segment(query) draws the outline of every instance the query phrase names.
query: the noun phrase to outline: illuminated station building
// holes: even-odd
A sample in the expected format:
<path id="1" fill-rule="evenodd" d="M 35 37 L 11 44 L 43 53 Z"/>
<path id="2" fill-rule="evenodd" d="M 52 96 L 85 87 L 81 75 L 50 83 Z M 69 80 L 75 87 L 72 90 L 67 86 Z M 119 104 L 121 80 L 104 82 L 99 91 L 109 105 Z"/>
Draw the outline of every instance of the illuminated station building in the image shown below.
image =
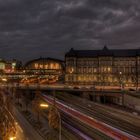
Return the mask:
<path id="1" fill-rule="evenodd" d="M 89 85 L 99 87 L 103 86 L 106 87 L 117 87 L 121 88 L 134 87 L 139 87 L 140 81 L 140 49 L 126 49 L 128 50 L 120 49 L 109 49 L 105 46 L 102 50 L 74 50 L 73 48 L 65 55 L 66 67 L 65 81 L 67 84 L 82 85 Z"/>
<path id="2" fill-rule="evenodd" d="M 28 77 L 30 76 L 30 80 L 32 76 L 33 77 L 36 79 L 39 78 L 40 83 L 45 83 L 49 82 L 51 83 L 61 80 L 62 76 L 63 78 L 64 72 L 64 61 L 58 59 L 50 58 L 37 58 L 39 59 L 35 59 L 30 61 L 25 64 L 24 69 L 25 67 L 25 72 Z"/>

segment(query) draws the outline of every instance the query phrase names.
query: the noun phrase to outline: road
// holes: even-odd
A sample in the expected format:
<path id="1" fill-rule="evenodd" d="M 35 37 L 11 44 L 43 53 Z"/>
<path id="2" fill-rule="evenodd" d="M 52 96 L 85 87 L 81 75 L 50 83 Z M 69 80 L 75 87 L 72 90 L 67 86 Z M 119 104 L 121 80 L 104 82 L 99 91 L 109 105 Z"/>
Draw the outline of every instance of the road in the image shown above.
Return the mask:
<path id="1" fill-rule="evenodd" d="M 16 123 L 16 138 L 15 136 L 14 140 L 44 140 L 38 133 L 29 123 L 22 115 L 17 109 L 12 101 L 11 100 L 11 105 L 10 103 L 11 108 L 11 112 L 8 111 L 10 110 L 7 110 L 10 114 L 12 118 L 13 118 Z M 4 94 L 3 95 L 4 97 L 8 95 L 9 95 L 9 91 L 8 91 L 4 89 L 5 90 L 2 90 Z"/>
<path id="2" fill-rule="evenodd" d="M 24 117 L 18 110 L 14 104 L 10 104 L 13 106 L 12 109 L 12 114 L 14 115 L 13 119 L 14 117 L 17 123 L 18 122 L 16 126 L 17 133 L 16 134 L 16 138 L 13 140 L 43 140 L 43 138 L 38 135 L 39 134 L 35 131 L 34 130 L 32 127 Z M 87 140 L 90 140 L 89 137 L 79 131 L 75 128 L 74 128 L 65 122 L 63 122 L 63 124 L 65 123 L 65 128 L 62 128 L 62 133 L 63 131 L 62 138 L 63 139 L 64 139 L 68 138 L 68 140 L 75 140 L 79 139 L 79 135 L 77 136 L 75 136 L 75 133 L 79 133 L 80 134 L 80 138 L 84 138 L 82 137 L 86 138 L 85 137 L 89 139 Z M 68 130 L 65 129 L 67 126 Z M 6 90 L 3 91 L 6 92 Z M 72 131 L 67 131 L 70 130 Z M 42 115 L 41 113 L 40 115 Z M 92 138 L 91 140 L 93 140 Z M 43 116 L 44 118 L 44 115 Z"/>
<path id="3" fill-rule="evenodd" d="M 92 127 L 88 126 L 82 122 L 74 118 L 73 118 L 70 116 L 61 112 L 61 116 L 63 121 L 64 127 L 66 127 L 70 132 L 74 133 L 74 136 L 75 134 L 78 138 L 84 140 L 82 139 L 87 140 L 101 140 L 99 139 L 106 140 L 111 140 L 111 138 L 110 138 L 105 135 L 100 133 L 94 129 Z M 64 124 L 66 123 L 67 125 Z M 70 127 L 67 127 L 68 126 Z M 70 129 L 71 128 L 73 129 Z"/>
<path id="4" fill-rule="evenodd" d="M 13 108 L 13 113 L 15 118 L 18 123 L 17 128 L 17 136 L 16 140 L 44 140 L 34 129 L 28 122 L 18 111 L 14 106 Z"/>
<path id="5" fill-rule="evenodd" d="M 25 135 L 23 130 L 17 122 L 16 128 L 17 132 L 16 130 L 16 139 L 14 140 L 29 140 L 27 136 Z"/>
<path id="6" fill-rule="evenodd" d="M 116 127 L 133 135 L 139 135 L 140 125 L 140 117 L 138 116 L 134 116 L 133 114 L 116 109 L 103 105 L 99 104 L 101 105 L 92 102 L 81 99 L 77 97 L 72 96 L 64 94 L 62 96 L 60 93 L 55 96 L 61 100 L 59 101 L 63 101 L 63 103 L 64 103 L 71 106 L 71 107 L 76 109 L 92 117 L 102 121 L 112 126 Z M 69 100 L 70 99 L 72 100 Z"/>
<path id="7" fill-rule="evenodd" d="M 67 114 L 71 115 L 70 116 L 75 118 L 83 122 L 87 125 L 91 127 L 108 136 L 114 139 L 122 140 L 123 139 L 132 140 L 136 140 L 140 139 L 136 137 L 124 132 L 120 130 L 110 126 L 100 121 L 98 121 L 95 119 L 74 109 L 66 105 L 61 102 L 57 101 L 56 103 L 59 109 Z M 52 104 L 54 100 L 49 97 L 45 95 L 44 94 L 44 99 L 45 97 L 46 101 Z"/>

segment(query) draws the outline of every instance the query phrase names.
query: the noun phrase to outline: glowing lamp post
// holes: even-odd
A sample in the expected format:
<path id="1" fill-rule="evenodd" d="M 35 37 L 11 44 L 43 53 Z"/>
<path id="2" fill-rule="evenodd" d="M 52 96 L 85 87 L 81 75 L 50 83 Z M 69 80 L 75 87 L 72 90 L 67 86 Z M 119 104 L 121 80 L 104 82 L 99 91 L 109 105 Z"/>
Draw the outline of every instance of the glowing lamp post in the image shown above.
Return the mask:
<path id="1" fill-rule="evenodd" d="M 120 78 L 120 83 L 121 91 L 123 86 L 122 83 L 122 72 L 119 72 Z"/>
<path id="2" fill-rule="evenodd" d="M 122 76 L 122 72 L 119 72 L 120 77 L 120 81 L 121 91 L 123 88 L 123 81 Z M 124 105 L 124 92 L 122 90 L 122 105 Z"/>
<path id="3" fill-rule="evenodd" d="M 48 108 L 50 106 L 47 104 L 42 104 L 44 103 L 40 104 L 40 107 L 43 108 Z"/>

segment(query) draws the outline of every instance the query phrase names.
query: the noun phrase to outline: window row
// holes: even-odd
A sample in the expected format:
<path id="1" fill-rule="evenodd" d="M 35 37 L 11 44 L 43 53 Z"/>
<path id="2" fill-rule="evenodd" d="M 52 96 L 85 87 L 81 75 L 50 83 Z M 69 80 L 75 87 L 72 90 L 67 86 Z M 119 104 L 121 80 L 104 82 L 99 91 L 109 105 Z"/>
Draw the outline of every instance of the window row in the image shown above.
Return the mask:
<path id="1" fill-rule="evenodd" d="M 92 82 L 90 81 L 97 82 L 103 82 L 101 83 L 108 82 L 116 82 L 120 83 L 121 84 L 122 83 L 136 83 L 136 79 L 137 81 L 136 77 L 123 77 L 123 81 L 122 79 L 121 83 L 120 82 L 120 79 L 117 77 L 108 76 L 104 77 L 98 76 L 84 75 L 80 75 L 76 76 L 78 75 L 75 75 L 71 76 L 66 76 L 66 81 L 75 81 L 79 82 L 77 81 L 81 82 L 85 82 L 83 81 L 88 82 Z"/>

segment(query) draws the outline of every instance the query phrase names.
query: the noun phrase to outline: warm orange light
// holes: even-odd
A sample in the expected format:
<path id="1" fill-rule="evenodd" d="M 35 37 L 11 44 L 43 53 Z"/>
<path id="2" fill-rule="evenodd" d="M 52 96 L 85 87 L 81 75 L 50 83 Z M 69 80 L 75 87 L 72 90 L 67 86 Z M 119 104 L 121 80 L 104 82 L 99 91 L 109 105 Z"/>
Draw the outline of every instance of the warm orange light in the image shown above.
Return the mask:
<path id="1" fill-rule="evenodd" d="M 9 140 L 13 140 L 17 138 L 15 137 L 10 137 Z"/>
<path id="2" fill-rule="evenodd" d="M 74 72 L 74 68 L 70 68 L 69 72 L 72 74 Z"/>
<path id="3" fill-rule="evenodd" d="M 8 79 L 4 78 L 1 80 L 7 82 L 7 80 Z"/>
<path id="4" fill-rule="evenodd" d="M 40 107 L 44 108 L 48 108 L 50 106 L 47 104 L 40 104 Z"/>

